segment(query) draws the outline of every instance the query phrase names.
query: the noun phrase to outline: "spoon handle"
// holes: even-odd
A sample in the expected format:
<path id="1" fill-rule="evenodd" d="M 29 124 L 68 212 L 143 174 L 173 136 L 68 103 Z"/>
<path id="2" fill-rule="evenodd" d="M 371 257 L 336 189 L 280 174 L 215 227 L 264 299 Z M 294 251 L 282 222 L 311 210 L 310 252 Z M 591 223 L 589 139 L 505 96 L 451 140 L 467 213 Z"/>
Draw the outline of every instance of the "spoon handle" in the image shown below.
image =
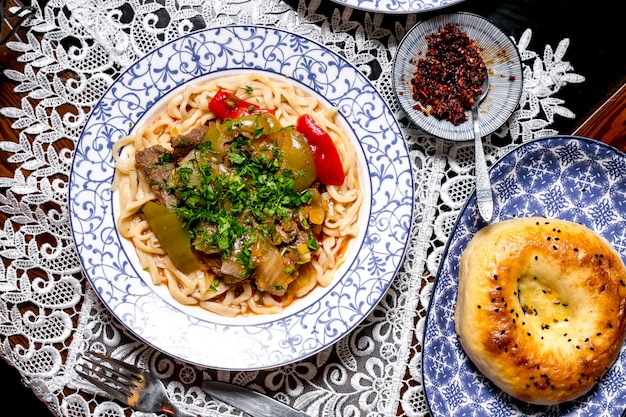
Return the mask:
<path id="1" fill-rule="evenodd" d="M 478 105 L 472 106 L 472 114 L 474 131 L 475 157 L 476 191 L 477 203 L 480 215 L 486 222 L 490 221 L 493 215 L 493 200 L 490 180 L 480 132 L 480 127 L 478 121 Z"/>

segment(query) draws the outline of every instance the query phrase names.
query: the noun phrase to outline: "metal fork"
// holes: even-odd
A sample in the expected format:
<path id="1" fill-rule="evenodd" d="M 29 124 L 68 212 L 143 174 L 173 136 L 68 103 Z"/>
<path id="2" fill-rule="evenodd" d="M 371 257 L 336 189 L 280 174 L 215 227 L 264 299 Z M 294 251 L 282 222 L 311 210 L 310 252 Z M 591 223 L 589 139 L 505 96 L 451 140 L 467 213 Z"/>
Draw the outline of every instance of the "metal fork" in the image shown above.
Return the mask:
<path id="1" fill-rule="evenodd" d="M 161 381 L 148 371 L 133 365 L 97 352 L 88 352 L 82 358 L 83 363 L 78 365 L 83 369 L 76 368 L 76 372 L 82 377 L 107 393 L 114 399 L 121 402 L 138 411 L 145 412 L 161 412 L 172 417 L 201 417 L 197 414 L 187 413 L 176 406 L 169 400 L 165 387 Z"/>

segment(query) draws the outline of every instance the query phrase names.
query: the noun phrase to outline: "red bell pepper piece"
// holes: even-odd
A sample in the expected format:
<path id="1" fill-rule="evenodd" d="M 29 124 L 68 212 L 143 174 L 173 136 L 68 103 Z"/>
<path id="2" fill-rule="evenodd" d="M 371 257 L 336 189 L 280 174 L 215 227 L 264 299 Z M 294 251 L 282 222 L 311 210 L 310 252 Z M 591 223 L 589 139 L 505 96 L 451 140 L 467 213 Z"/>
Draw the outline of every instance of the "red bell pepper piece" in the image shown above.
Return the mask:
<path id="1" fill-rule="evenodd" d="M 317 172 L 317 180 L 323 184 L 332 185 L 342 185 L 345 179 L 345 176 L 341 159 L 337 150 L 331 138 L 328 133 L 324 131 L 310 115 L 305 114 L 298 117 L 296 124 L 296 130 L 302 134 L 307 141 L 312 152 Z"/>
<path id="2" fill-rule="evenodd" d="M 249 115 L 261 113 L 268 113 L 275 114 L 274 110 L 262 108 L 255 104 L 251 103 L 239 98 L 231 93 L 220 89 L 209 102 L 209 110 L 217 117 L 221 119 L 233 119 Z"/>

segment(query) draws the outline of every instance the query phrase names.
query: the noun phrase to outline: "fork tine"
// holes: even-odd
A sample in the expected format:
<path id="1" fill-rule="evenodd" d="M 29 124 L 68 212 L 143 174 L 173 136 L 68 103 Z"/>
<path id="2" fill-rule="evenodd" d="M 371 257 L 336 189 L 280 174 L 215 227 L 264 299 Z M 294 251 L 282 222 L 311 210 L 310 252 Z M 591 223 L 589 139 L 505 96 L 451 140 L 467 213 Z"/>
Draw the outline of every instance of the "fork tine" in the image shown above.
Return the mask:
<path id="1" fill-rule="evenodd" d="M 128 396 L 132 395 L 130 388 L 136 382 L 125 375 L 117 371 L 106 366 L 100 365 L 98 363 L 97 367 L 93 367 L 87 368 L 93 374 L 99 378 L 101 382 L 105 383 L 110 386 L 115 387 L 119 391 Z"/>
<path id="2" fill-rule="evenodd" d="M 109 394 L 111 398 L 125 404 L 138 411 L 145 412 L 157 412 L 164 413 L 170 416 L 185 415 L 194 417 L 198 416 L 178 409 L 170 400 L 163 382 L 150 372 L 129 363 L 94 352 L 87 352 L 75 368 L 77 374 Z"/>
<path id="3" fill-rule="evenodd" d="M 106 392 L 114 399 L 121 402 L 126 404 L 128 401 L 128 395 L 125 394 L 109 385 L 101 380 L 95 378 L 82 371 L 76 369 L 77 374 L 78 374 L 83 378 L 90 382 L 95 386 L 101 389 Z"/>
<path id="4" fill-rule="evenodd" d="M 135 366 L 117 359 L 95 352 L 86 352 L 89 354 L 82 357 L 83 361 L 93 366 L 80 365 L 83 369 L 98 377 L 98 379 L 84 371 L 77 370 L 78 374 L 111 395 L 115 399 L 128 404 L 131 398 L 135 396 L 138 385 L 136 384 L 143 382 L 142 369 Z"/>
<path id="5" fill-rule="evenodd" d="M 140 379 L 140 375 L 144 372 L 142 369 L 136 366 L 131 364 L 104 354 L 96 352 L 88 351 L 87 353 L 91 356 L 90 358 L 84 357 L 84 358 L 89 360 L 89 362 L 99 365 L 108 364 L 106 365 L 114 364 L 118 365 L 120 369 L 128 372 L 127 376 L 131 376 L 136 379 Z M 106 368 L 113 370 L 113 369 L 110 365 Z M 94 361 L 95 358 L 98 358 L 98 360 Z"/>

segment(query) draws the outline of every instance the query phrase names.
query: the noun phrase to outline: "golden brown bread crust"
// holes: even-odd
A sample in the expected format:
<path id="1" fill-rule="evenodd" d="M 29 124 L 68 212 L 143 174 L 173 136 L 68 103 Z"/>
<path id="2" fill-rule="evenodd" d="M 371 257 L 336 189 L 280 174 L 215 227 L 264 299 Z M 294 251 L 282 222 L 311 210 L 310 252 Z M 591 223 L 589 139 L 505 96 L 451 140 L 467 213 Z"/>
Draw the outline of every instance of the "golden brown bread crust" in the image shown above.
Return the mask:
<path id="1" fill-rule="evenodd" d="M 626 323 L 626 269 L 620 256 L 606 240 L 584 226 L 567 221 L 534 217 L 503 221 L 481 229 L 470 242 L 460 258 L 458 297 L 455 313 L 455 326 L 464 350 L 477 368 L 499 388 L 516 398 L 534 404 L 550 405 L 572 400 L 588 392 L 616 359 L 624 339 Z"/>

